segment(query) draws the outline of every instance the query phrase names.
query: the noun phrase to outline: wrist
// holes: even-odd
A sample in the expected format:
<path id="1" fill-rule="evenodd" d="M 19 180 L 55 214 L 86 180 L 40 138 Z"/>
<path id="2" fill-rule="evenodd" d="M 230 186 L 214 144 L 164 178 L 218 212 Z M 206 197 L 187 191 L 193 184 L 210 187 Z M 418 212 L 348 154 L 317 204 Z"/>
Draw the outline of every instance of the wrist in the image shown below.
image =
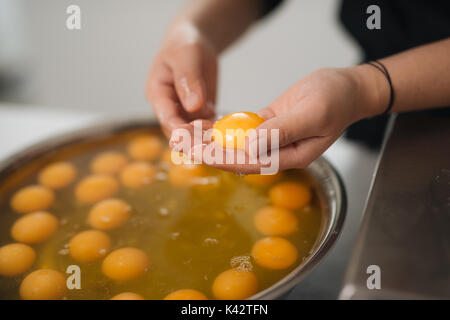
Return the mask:
<path id="1" fill-rule="evenodd" d="M 353 76 L 358 84 L 358 90 L 357 94 L 359 103 L 359 111 L 360 109 L 359 117 L 360 119 L 373 117 L 384 113 L 389 103 L 390 97 L 390 87 L 386 78 L 382 72 L 367 64 L 362 64 L 350 68 Z"/>

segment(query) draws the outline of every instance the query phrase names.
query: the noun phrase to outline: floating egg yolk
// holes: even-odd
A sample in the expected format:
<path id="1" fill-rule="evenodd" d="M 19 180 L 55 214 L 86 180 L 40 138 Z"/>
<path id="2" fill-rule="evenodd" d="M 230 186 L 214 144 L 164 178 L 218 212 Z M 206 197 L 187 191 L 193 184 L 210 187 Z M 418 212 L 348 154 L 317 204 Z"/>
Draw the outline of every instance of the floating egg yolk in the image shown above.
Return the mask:
<path id="1" fill-rule="evenodd" d="M 128 162 L 127 158 L 119 152 L 110 151 L 112 152 L 105 152 L 98 155 L 93 159 L 90 165 L 92 172 L 99 174 L 115 174 L 119 172 L 123 167 L 125 167 Z"/>
<path id="2" fill-rule="evenodd" d="M 240 270 L 234 269 L 230 269 L 223 272 L 217 276 L 213 283 L 212 290 L 215 297 L 220 300 L 238 300 L 245 299 L 253 295 L 257 292 L 258 288 L 258 280 L 256 276 L 253 272 L 249 271 Z"/>
<path id="3" fill-rule="evenodd" d="M 56 232 L 59 226 L 59 222 L 57 218 L 53 215 L 47 212 L 40 211 L 28 214 L 18 219 L 13 225 L 11 229 L 11 235 L 16 241 L 25 243 L 29 244 L 33 244 L 40 243 L 46 240 Z"/>
<path id="4" fill-rule="evenodd" d="M 64 275 L 57 271 L 50 269 L 40 269 L 31 273 L 25 277 L 21 284 L 20 289 L 20 295 L 22 299 L 27 300 L 55 300 L 63 298 L 66 291 L 66 281 Z"/>
<path id="5" fill-rule="evenodd" d="M 29 269 L 33 264 L 35 260 L 36 256 L 34 249 L 27 245 L 19 243 L 13 243 L 0 247 L 0 275 L 9 277 L 18 275 L 23 273 Z"/>
<path id="6" fill-rule="evenodd" d="M 275 236 L 288 235 L 294 232 L 298 229 L 298 219 L 296 215 L 290 211 L 286 209 L 272 206 L 268 206 L 261 209 L 255 214 L 254 219 L 254 225 L 258 231 L 265 235 Z"/>
<path id="7" fill-rule="evenodd" d="M 212 136 L 213 140 L 223 147 L 233 149 L 245 149 L 245 138 L 249 135 L 251 130 L 255 129 L 265 121 L 263 118 L 254 113 L 248 112 L 236 112 L 223 117 L 214 124 Z"/>
<path id="8" fill-rule="evenodd" d="M 11 206 L 16 212 L 21 213 L 26 213 L 34 211 L 44 210 L 50 207 L 53 203 L 55 199 L 54 194 L 52 190 L 42 186 L 32 185 L 21 189 L 14 194 L 11 201 Z"/>
<path id="9" fill-rule="evenodd" d="M 133 159 L 140 160 L 153 160 L 159 157 L 163 149 L 163 145 L 161 140 L 157 137 L 152 135 L 143 135 L 145 136 L 140 136 L 133 139 L 129 144 L 127 149 L 128 153 Z"/>
<path id="10" fill-rule="evenodd" d="M 283 238 L 277 237 L 267 237 L 257 241 L 254 245 L 252 249 L 251 253 L 256 263 L 265 268 L 277 270 L 285 269 L 289 267 L 294 264 L 298 257 L 298 252 L 295 246 L 289 241 Z"/>
<path id="11" fill-rule="evenodd" d="M 124 292 L 119 294 L 118 294 L 111 298 L 111 300 L 146 300 L 141 295 L 131 292 Z"/>
<path id="12" fill-rule="evenodd" d="M 78 200 L 82 202 L 87 204 L 91 204 L 109 197 L 113 195 L 118 192 L 119 186 L 118 182 L 112 176 L 100 174 L 95 174 L 87 177 L 80 181 L 76 187 L 75 194 Z"/>
<path id="13" fill-rule="evenodd" d="M 198 183 L 200 179 L 206 177 L 208 173 L 206 168 L 202 165 L 190 164 L 184 164 L 182 165 L 177 165 L 172 167 L 169 171 L 168 178 L 171 184 L 175 186 L 182 187 L 186 187 L 194 185 Z"/>
<path id="14" fill-rule="evenodd" d="M 164 299 L 165 300 L 208 300 L 206 296 L 202 293 L 196 290 L 188 289 L 182 289 L 173 292 L 167 295 Z"/>
<path id="15" fill-rule="evenodd" d="M 123 249 L 118 249 L 110 253 L 103 261 L 102 266 L 102 270 L 105 275 L 113 280 L 124 281 L 135 279 L 145 274 L 149 267 L 150 263 L 147 254 L 142 250 L 134 248 L 121 248 Z"/>
<path id="16" fill-rule="evenodd" d="M 136 189 L 144 187 L 151 183 L 154 179 L 156 172 L 155 168 L 151 164 L 144 162 L 135 162 L 128 165 L 121 171 L 120 176 L 120 180 L 124 186 L 132 189 Z"/>
<path id="17" fill-rule="evenodd" d="M 93 230 L 87 230 L 79 233 L 73 237 L 70 241 L 69 245 L 70 255 L 76 260 L 82 262 L 91 262 L 103 258 L 107 254 L 110 249 L 110 237 L 105 233 L 101 231 Z"/>
<path id="18" fill-rule="evenodd" d="M 102 201 L 93 206 L 89 213 L 88 219 L 88 223 L 93 227 L 97 229 L 106 230 L 110 230 L 119 227 L 125 223 L 128 219 L 131 214 L 131 208 L 129 204 L 124 201 L 119 199 L 111 198 Z"/>
<path id="19" fill-rule="evenodd" d="M 251 185 L 261 187 L 265 187 L 270 185 L 276 182 L 281 176 L 281 172 L 272 175 L 252 174 L 251 174 L 244 176 L 243 180 Z"/>
<path id="20" fill-rule="evenodd" d="M 38 179 L 40 184 L 46 187 L 53 189 L 60 189 L 66 187 L 74 181 L 77 172 L 75 166 L 68 162 L 56 162 L 45 167 L 39 174 Z"/>
<path id="21" fill-rule="evenodd" d="M 269 191 L 269 196 L 271 201 L 274 205 L 288 209 L 297 209 L 302 207 L 306 205 L 310 202 L 311 198 L 311 193 L 309 189 L 303 185 L 298 183 L 292 182 L 285 182 L 276 185 L 272 187 Z"/>

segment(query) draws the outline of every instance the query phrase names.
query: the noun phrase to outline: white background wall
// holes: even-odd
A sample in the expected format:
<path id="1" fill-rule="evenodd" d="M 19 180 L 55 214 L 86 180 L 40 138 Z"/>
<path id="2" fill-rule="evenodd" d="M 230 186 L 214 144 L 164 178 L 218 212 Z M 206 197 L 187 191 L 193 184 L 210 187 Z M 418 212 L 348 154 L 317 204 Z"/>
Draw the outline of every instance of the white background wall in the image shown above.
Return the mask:
<path id="1" fill-rule="evenodd" d="M 126 111 L 141 112 L 149 108 L 143 93 L 148 69 L 152 59 L 158 49 L 162 35 L 170 19 L 186 1 L 182 0 L 41 0 L 37 1 L 15 0 L 0 0 L 0 7 L 9 11 L 5 16 L 14 13 L 14 19 L 9 19 L 9 30 L 17 30 L 4 35 L 4 43 L 17 46 L 20 41 L 21 54 L 15 52 L 13 57 L 3 57 L 3 64 L 20 73 L 26 84 L 9 100 L 65 108 L 78 108 L 117 112 Z M 325 66 L 345 66 L 358 62 L 358 53 L 355 45 L 344 33 L 337 19 L 339 0 L 286 0 L 285 4 L 274 15 L 254 28 L 232 48 L 223 55 L 220 66 L 220 87 L 218 105 L 220 110 L 255 110 L 267 104 L 289 86 L 313 70 Z M 82 31 L 69 31 L 65 28 L 66 8 L 69 4 L 79 4 L 82 11 Z"/>

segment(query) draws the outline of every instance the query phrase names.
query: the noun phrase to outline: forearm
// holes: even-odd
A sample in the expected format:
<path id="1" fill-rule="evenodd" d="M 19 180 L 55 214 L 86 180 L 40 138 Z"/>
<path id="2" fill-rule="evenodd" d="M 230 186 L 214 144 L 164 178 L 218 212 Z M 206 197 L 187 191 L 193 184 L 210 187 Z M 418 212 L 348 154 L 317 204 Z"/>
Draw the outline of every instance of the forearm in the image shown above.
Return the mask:
<path id="1" fill-rule="evenodd" d="M 184 10 L 175 18 L 169 29 L 169 33 L 180 33 L 184 36 L 196 38 L 196 32 L 207 40 L 219 54 L 241 35 L 252 23 L 258 19 L 260 12 L 260 1 L 256 0 L 191 0 Z"/>
<path id="2" fill-rule="evenodd" d="M 450 106 L 450 39 L 446 39 L 441 41 L 422 46 L 385 58 L 379 60 L 385 65 L 391 77 L 395 94 L 393 107 L 391 113 L 403 112 Z M 369 65 L 361 65 L 354 68 L 355 76 L 361 80 L 361 93 L 366 96 L 362 100 L 368 102 L 365 116 L 373 116 L 383 113 L 389 103 L 390 89 L 387 81 L 383 74 L 375 68 Z"/>

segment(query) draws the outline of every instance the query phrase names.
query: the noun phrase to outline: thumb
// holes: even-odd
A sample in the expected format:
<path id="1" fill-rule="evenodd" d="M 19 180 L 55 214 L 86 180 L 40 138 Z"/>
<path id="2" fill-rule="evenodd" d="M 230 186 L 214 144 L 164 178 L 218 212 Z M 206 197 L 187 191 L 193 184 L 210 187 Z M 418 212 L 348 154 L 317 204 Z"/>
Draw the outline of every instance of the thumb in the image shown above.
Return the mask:
<path id="1" fill-rule="evenodd" d="M 206 90 L 206 86 L 200 63 L 193 61 L 186 61 L 186 58 L 182 58 L 173 63 L 172 68 L 174 70 L 175 86 L 176 91 L 182 105 L 185 110 L 190 113 L 200 111 L 206 104 L 207 95 Z"/>
<path id="2" fill-rule="evenodd" d="M 249 155 L 256 156 L 273 148 L 280 148 L 309 137 L 315 136 L 315 127 L 312 115 L 303 108 L 304 112 L 298 111 L 292 109 L 278 115 L 273 116 L 257 127 L 256 132 L 249 140 Z M 268 145 L 266 150 L 258 150 L 264 145 Z M 274 141 L 275 138 L 278 141 Z"/>

